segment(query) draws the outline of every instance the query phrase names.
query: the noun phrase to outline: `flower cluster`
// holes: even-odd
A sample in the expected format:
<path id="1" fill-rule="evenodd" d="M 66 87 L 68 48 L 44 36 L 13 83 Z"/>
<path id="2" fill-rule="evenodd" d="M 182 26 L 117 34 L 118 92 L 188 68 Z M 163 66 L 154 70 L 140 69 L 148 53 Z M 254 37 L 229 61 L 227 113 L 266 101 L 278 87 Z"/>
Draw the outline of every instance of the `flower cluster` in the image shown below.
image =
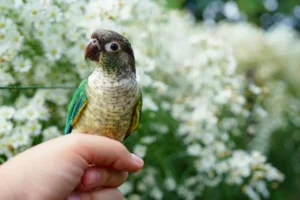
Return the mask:
<path id="1" fill-rule="evenodd" d="M 263 99 L 264 94 L 274 86 L 284 93 L 286 87 L 277 81 L 275 85 L 263 86 L 238 72 L 237 68 L 247 70 L 255 61 L 256 65 L 266 62 L 259 49 L 248 40 L 241 41 L 239 34 L 245 37 L 248 29 L 253 32 L 251 38 L 257 42 L 276 49 L 280 48 L 274 39 L 285 30 L 270 32 L 268 36 L 248 25 L 233 37 L 225 40 L 221 37 L 224 32 L 232 36 L 234 30 L 230 33 L 225 25 L 220 25 L 214 33 L 207 33 L 200 24 L 195 24 L 191 15 L 166 10 L 159 5 L 149 0 L 141 2 L 137 0 L 85 1 L 64 1 L 60 0 L 35 2 L 12 1 L 0 2 L 0 12 L 4 14 L 0 18 L 0 85 L 63 86 L 76 86 L 91 73 L 92 68 L 83 58 L 83 49 L 91 33 L 99 27 L 116 31 L 126 36 L 133 44 L 137 65 L 137 79 L 144 92 L 143 97 L 143 116 L 140 129 L 124 144 L 131 150 L 145 159 L 146 167 L 140 172 L 130 176 L 128 181 L 120 188 L 128 200 L 173 198 L 196 199 L 211 187 L 216 188 L 224 184 L 229 188 L 233 187 L 252 199 L 269 198 L 269 188 L 284 180 L 284 175 L 266 161 L 266 157 L 257 151 L 256 137 L 271 134 L 274 124 L 281 120 L 277 116 L 278 111 L 267 108 L 273 104 L 262 104 L 258 101 L 249 105 L 249 93 Z M 8 159 L 27 148 L 38 143 L 61 135 L 69 101 L 74 90 L 53 89 L 49 90 L 36 89 L 24 90 L 1 90 L 0 103 L 0 155 L 3 160 Z M 247 151 L 233 138 L 240 137 L 247 137 L 248 133 L 255 135 L 251 151 Z M 249 119 L 255 117 L 260 120 L 278 120 L 268 124 L 258 123 L 248 123 Z M 268 101 L 284 103 L 281 98 L 272 98 L 272 92 L 268 92 Z M 280 41 L 287 46 L 291 43 L 299 40 L 291 35 L 289 40 Z M 262 77 L 265 73 L 261 72 L 261 79 L 266 83 L 274 69 L 268 68 L 269 76 Z M 299 114 L 293 106 L 299 109 L 299 105 L 291 104 L 291 117 Z M 273 51 L 275 57 L 281 61 L 282 51 Z M 261 145 L 267 146 L 268 138 L 259 138 Z M 240 44 L 245 45 L 243 51 L 236 50 Z M 299 118 L 294 117 L 294 123 L 299 122 Z"/>
<path id="2" fill-rule="evenodd" d="M 269 144 L 265 141 L 269 141 L 273 133 L 278 129 L 286 127 L 291 120 L 294 126 L 298 128 L 300 119 L 299 110 L 299 103 L 300 93 L 298 85 L 300 84 L 299 80 L 296 76 L 300 70 L 297 57 L 300 53 L 300 39 L 296 32 L 290 28 L 282 25 L 277 26 L 267 32 L 264 32 L 255 26 L 243 23 L 233 25 L 224 23 L 219 25 L 214 31 L 216 36 L 225 40 L 233 47 L 234 55 L 237 61 L 239 69 L 247 76 L 249 98 L 253 99 L 257 102 L 256 106 L 249 102 L 249 106 L 253 108 L 253 112 L 249 119 L 252 121 L 247 127 L 248 133 L 254 137 L 250 144 L 251 148 L 264 152 L 268 152 Z"/>

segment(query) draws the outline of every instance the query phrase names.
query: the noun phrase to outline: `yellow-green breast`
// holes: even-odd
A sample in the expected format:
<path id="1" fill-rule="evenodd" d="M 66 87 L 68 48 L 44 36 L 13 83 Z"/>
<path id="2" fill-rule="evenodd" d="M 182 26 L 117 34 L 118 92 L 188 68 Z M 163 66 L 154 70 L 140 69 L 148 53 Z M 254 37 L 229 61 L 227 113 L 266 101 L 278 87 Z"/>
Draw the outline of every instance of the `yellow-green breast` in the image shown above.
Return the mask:
<path id="1" fill-rule="evenodd" d="M 74 126 L 72 132 L 80 132 L 89 134 L 93 134 L 105 136 L 121 141 L 123 140 L 130 126 L 134 109 L 140 97 L 139 89 L 134 74 L 129 72 L 124 71 L 122 74 L 116 75 L 111 75 L 103 72 L 102 68 L 96 68 L 94 72 L 89 76 L 86 91 L 88 102 L 78 121 Z"/>

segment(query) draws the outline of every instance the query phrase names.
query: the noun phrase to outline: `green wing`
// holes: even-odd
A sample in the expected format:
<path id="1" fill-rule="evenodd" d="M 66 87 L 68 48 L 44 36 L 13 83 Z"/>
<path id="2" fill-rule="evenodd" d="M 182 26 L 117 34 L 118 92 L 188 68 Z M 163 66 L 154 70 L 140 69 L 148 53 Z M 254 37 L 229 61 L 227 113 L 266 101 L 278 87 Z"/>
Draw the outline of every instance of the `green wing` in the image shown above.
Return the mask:
<path id="1" fill-rule="evenodd" d="M 132 119 L 131 124 L 125 137 L 125 139 L 137 129 L 135 128 L 137 128 L 142 116 L 142 93 L 140 89 L 140 96 L 139 100 L 136 105 L 134 109 Z"/>
<path id="2" fill-rule="evenodd" d="M 82 112 L 87 104 L 87 99 L 85 91 L 86 86 L 87 82 L 87 79 L 84 79 L 79 86 L 74 94 L 70 104 L 68 110 L 64 134 L 67 134 L 71 132 L 72 131 L 72 127 L 78 120 Z"/>

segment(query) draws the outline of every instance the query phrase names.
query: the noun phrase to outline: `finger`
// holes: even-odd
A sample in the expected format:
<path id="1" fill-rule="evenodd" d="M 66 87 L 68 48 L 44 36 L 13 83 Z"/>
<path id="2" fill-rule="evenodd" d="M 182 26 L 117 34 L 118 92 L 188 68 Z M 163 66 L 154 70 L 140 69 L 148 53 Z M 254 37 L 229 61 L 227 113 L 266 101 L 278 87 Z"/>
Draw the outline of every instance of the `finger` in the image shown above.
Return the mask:
<path id="1" fill-rule="evenodd" d="M 122 200 L 123 198 L 123 196 L 119 190 L 114 188 L 106 188 L 108 189 L 104 189 L 88 193 L 80 192 L 76 192 L 71 194 L 67 199 L 68 200 Z"/>
<path id="2" fill-rule="evenodd" d="M 113 169 L 104 168 L 90 167 L 85 172 L 81 180 L 81 182 L 79 186 L 78 186 L 76 190 L 79 191 L 91 191 L 95 189 L 95 188 L 108 187 L 117 187 L 124 183 L 128 176 L 128 173 L 126 172 L 121 171 Z"/>
<path id="3" fill-rule="evenodd" d="M 68 148 L 73 151 L 79 155 L 90 164 L 94 164 L 97 166 L 107 167 L 111 167 L 118 170 L 127 171 L 137 171 L 142 168 L 143 164 L 144 164 L 142 159 L 135 155 L 130 153 L 129 152 L 124 145 L 117 141 L 105 137 L 93 135 L 81 134 L 73 133 L 63 137 L 68 141 Z"/>

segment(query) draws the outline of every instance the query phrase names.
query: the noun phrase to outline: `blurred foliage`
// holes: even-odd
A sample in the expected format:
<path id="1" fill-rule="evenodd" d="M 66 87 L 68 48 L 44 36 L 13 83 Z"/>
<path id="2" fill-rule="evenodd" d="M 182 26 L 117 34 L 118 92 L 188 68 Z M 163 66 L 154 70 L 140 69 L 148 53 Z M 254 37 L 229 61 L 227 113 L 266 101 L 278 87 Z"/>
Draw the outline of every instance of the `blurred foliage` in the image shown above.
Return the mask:
<path id="1" fill-rule="evenodd" d="M 265 127 L 269 126 L 272 133 L 270 137 L 264 131 L 264 136 L 257 139 L 257 142 L 265 137 L 269 137 L 269 148 L 266 152 L 269 161 L 286 175 L 286 179 L 276 192 L 272 193 L 272 199 L 298 199 L 300 189 L 299 185 L 300 181 L 300 123 L 299 118 L 300 112 L 300 102 L 299 79 L 294 74 L 298 73 L 300 69 L 298 64 L 300 59 L 298 58 L 300 47 L 299 38 L 299 34 L 288 27 L 282 25 L 278 25 L 267 31 L 263 31 L 259 27 L 242 23 L 230 24 L 219 23 L 215 30 L 216 34 L 232 44 L 235 55 L 238 61 L 238 68 L 242 73 L 246 73 L 251 77 L 249 80 L 268 90 L 266 94 L 254 99 L 252 94 L 247 101 L 253 101 L 264 105 L 265 109 L 280 118 L 277 119 L 270 119 L 266 122 L 265 120 L 253 122 Z M 270 127 L 269 123 L 274 123 Z"/>
<path id="2" fill-rule="evenodd" d="M 288 24 L 300 31 L 300 5 L 298 0 L 253 0 L 249 1 L 241 0 L 235 0 L 231 1 L 225 0 L 167 0 L 167 5 L 169 8 L 186 9 L 188 10 L 195 16 L 197 20 L 207 20 L 204 15 L 205 11 L 211 7 L 213 7 L 215 14 L 211 19 L 217 21 L 222 20 L 226 20 L 233 21 L 224 15 L 224 5 L 229 2 L 236 2 L 238 8 L 242 16 L 239 20 L 246 20 L 257 25 L 266 29 L 277 23 L 283 23 Z"/>
<path id="3" fill-rule="evenodd" d="M 230 19 L 224 15 L 224 5 L 229 2 L 233 2 L 234 1 L 221 0 L 167 0 L 167 7 L 175 9 L 184 9 L 190 11 L 198 21 L 212 20 L 216 22 L 223 21 L 237 22 L 238 21 L 247 21 L 254 24 L 263 29 L 267 29 L 283 24 L 300 31 L 300 5 L 298 0 L 253 0 L 249 1 L 241 0 L 235 0 L 237 6 L 242 16 L 238 19 Z M 286 127 L 275 131 L 270 139 L 270 148 L 268 152 L 268 160 L 287 176 L 284 182 L 276 192 L 272 193 L 271 199 L 279 200 L 280 199 L 300 199 L 300 192 L 300 128 L 289 122 Z M 284 81 L 288 86 L 289 93 L 294 94 L 296 97 L 298 102 L 300 102 L 299 89 L 299 85 L 292 83 L 290 77 L 283 76 L 281 72 L 273 76 L 280 80 Z M 239 147 L 243 148 L 248 142 L 238 137 L 236 143 L 240 144 Z M 208 10 L 213 10 L 214 14 L 211 16 L 206 17 L 205 12 Z M 212 199 L 216 196 L 212 196 L 204 199 Z"/>

